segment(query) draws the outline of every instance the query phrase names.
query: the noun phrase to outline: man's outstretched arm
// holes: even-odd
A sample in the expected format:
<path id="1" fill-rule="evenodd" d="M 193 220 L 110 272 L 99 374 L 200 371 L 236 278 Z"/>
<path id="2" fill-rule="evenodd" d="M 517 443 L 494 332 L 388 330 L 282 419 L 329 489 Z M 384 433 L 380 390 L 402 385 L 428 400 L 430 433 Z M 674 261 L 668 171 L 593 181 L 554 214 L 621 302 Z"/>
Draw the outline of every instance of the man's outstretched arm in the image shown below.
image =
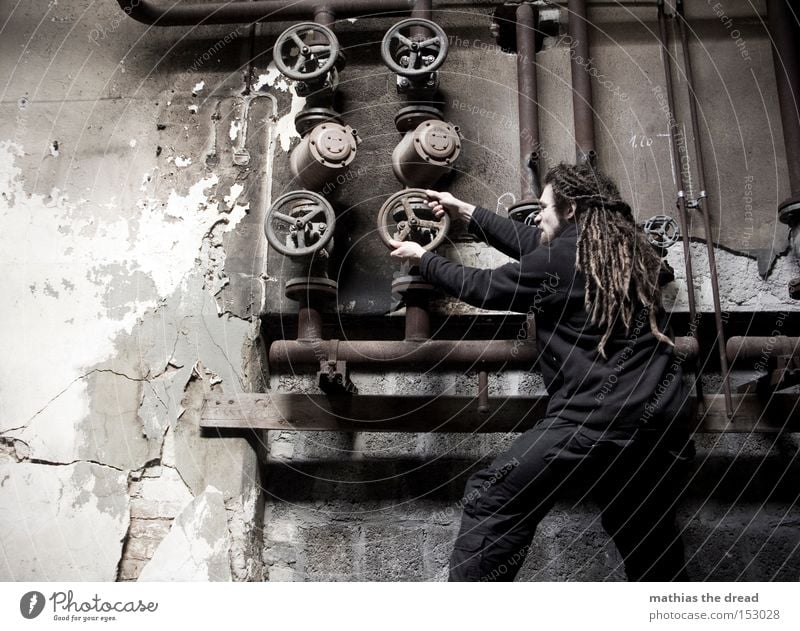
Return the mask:
<path id="1" fill-rule="evenodd" d="M 514 220 L 500 216 L 484 207 L 472 205 L 456 198 L 450 193 L 426 190 L 426 194 L 433 200 L 429 204 L 439 217 L 443 212 L 448 212 L 453 220 L 460 220 L 465 223 L 469 232 L 506 255 L 518 260 L 524 255 L 534 250 L 539 245 L 541 229 Z"/>

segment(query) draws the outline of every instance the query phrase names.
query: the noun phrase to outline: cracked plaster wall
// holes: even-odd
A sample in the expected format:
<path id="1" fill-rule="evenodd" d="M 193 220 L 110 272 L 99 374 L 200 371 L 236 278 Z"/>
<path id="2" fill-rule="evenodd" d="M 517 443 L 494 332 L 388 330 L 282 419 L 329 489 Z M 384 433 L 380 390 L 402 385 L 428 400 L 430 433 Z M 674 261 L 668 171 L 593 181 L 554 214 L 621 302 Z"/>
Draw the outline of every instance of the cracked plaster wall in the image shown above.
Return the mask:
<path id="1" fill-rule="evenodd" d="M 209 545 L 190 552 L 214 560 L 182 566 L 175 579 L 222 580 L 260 578 L 260 564 L 247 561 L 261 516 L 257 506 L 258 473 L 254 448 L 243 438 L 202 436 L 197 422 L 204 392 L 245 392 L 261 379 L 251 357 L 259 327 L 251 305 L 238 290 L 241 275 L 225 256 L 232 241 L 253 241 L 252 197 L 263 185 L 258 163 L 243 168 L 233 165 L 232 154 L 242 139 L 228 132 L 246 117 L 240 96 L 245 85 L 240 59 L 249 45 L 247 28 L 198 28 L 192 36 L 142 27 L 121 14 L 116 3 L 79 2 L 63 3 L 40 1 L 2 7 L 0 153 L 0 261 L 4 270 L 0 286 L 8 301 L 0 312 L 0 342 L 6 359 L 0 365 L 0 559 L 0 580 L 133 580 L 153 558 L 172 559 L 157 575 L 167 581 L 177 558 L 188 553 L 168 535 L 177 516 L 181 532 L 209 540 Z M 265 151 L 272 123 L 264 118 L 248 137 L 253 150 Z M 206 499 L 213 507 L 210 531 L 207 512 L 192 509 Z M 259 267 L 257 250 L 249 247 L 250 266 Z M 252 295 L 260 282 L 257 271 L 247 289 Z"/>

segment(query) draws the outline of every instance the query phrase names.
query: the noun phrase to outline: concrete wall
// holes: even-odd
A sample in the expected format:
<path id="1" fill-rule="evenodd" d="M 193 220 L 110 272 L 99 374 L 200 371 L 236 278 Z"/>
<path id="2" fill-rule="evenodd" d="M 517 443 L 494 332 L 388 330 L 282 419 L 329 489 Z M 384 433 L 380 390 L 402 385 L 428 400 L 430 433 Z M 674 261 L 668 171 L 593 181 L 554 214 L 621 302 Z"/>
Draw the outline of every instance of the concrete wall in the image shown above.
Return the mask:
<path id="1" fill-rule="evenodd" d="M 0 527 L 0 578 L 7 580 L 442 580 L 458 522 L 458 501 L 468 474 L 512 442 L 514 435 L 323 434 L 281 432 L 262 437 L 204 434 L 197 427 L 204 393 L 253 391 L 314 392 L 310 374 L 269 374 L 263 360 L 265 339 L 280 337 L 275 317 L 295 309 L 282 295 L 292 267 L 266 247 L 260 226 L 271 199 L 292 188 L 287 154 L 297 141 L 292 119 L 303 103 L 271 63 L 271 44 L 287 24 L 158 29 L 132 22 L 110 0 L 34 1 L 1 8 L 0 190 L 2 285 L 7 302 L 0 316 Z M 727 84 L 743 133 L 725 134 L 727 113 L 707 113 L 715 187 L 714 226 L 742 225 L 716 240 L 724 309 L 744 313 L 798 311 L 786 298 L 786 281 L 798 273 L 773 210 L 787 188 L 771 63 L 759 19 L 743 1 L 728 11 L 744 25 L 763 99 L 752 101 L 752 74 L 735 71 L 736 46 L 714 12 L 693 16 L 712 55 L 697 62 L 699 77 L 723 67 L 718 83 L 703 81 L 705 100 Z M 797 579 L 799 569 L 796 436 L 699 436 L 700 457 L 681 512 L 695 579 Z M 327 318 L 383 315 L 390 308 L 393 265 L 373 233 L 372 220 L 383 198 L 399 189 L 387 162 L 398 137 L 391 122 L 401 103 L 390 76 L 376 60 L 377 44 L 393 19 L 342 21 L 336 28 L 349 59 L 341 83 L 343 113 L 364 138 L 356 161 L 366 169 L 338 192 L 341 296 Z M 500 51 L 488 32 L 488 11 L 458 8 L 435 14 L 451 37 L 451 54 L 440 75 L 449 117 L 465 131 L 464 155 L 448 185 L 453 192 L 502 211 L 518 196 L 515 56 Z M 648 82 L 663 82 L 651 11 L 637 6 L 623 22 L 597 9 L 597 66 L 630 97 L 625 101 L 596 87 L 601 164 L 629 191 L 641 217 L 671 211 L 675 192 L 661 117 Z M 520 578 L 527 580 L 622 578 L 615 556 L 590 504 L 565 501 L 543 522 Z M 547 165 L 572 156 L 567 44 L 552 37 L 538 56 L 542 98 L 542 131 Z M 474 392 L 476 375 L 359 372 L 353 376 L 363 393 Z M 542 390 L 538 374 L 509 372 L 491 377 L 491 393 L 500 396 Z M 687 310 L 679 244 L 669 252 L 678 277 L 665 302 L 680 313 Z M 448 253 L 472 264 L 491 265 L 502 260 L 477 244 L 462 243 Z M 745 173 L 753 175 L 760 207 L 751 227 L 738 191 Z M 708 269 L 702 231 L 692 231 L 695 269 Z M 703 311 L 711 305 L 707 276 L 700 272 L 695 281 Z M 754 158 L 744 172 L 726 159 L 736 146 Z M 759 278 L 756 249 L 775 261 L 770 277 Z M 467 319 L 476 312 L 442 301 L 440 313 Z M 771 123 L 770 152 L 763 147 L 763 119 Z"/>

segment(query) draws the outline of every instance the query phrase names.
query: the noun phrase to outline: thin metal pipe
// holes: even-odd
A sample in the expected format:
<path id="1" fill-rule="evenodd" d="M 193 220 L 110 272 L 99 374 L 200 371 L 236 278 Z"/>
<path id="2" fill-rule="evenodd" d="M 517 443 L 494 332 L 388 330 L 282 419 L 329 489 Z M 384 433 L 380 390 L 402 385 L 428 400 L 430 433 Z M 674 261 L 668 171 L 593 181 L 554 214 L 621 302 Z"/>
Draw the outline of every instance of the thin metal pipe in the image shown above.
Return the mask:
<path id="1" fill-rule="evenodd" d="M 532 6 L 528 4 L 522 4 L 516 10 L 516 21 L 519 130 L 520 154 L 520 202 L 538 200 L 541 194 L 538 178 L 539 123 L 538 116 L 538 89 L 535 60 L 535 41 L 536 15 Z"/>
<path id="2" fill-rule="evenodd" d="M 658 16 L 659 38 L 664 68 L 665 82 L 669 112 L 670 144 L 673 162 L 678 175 L 678 185 L 679 189 L 676 202 L 681 232 L 687 285 L 687 295 L 690 319 L 691 323 L 697 324 L 695 294 L 685 195 L 686 185 L 679 148 L 678 123 L 676 118 L 675 99 L 671 65 L 667 34 L 663 0 L 658 1 Z M 696 391 L 698 400 L 703 401 L 703 392 L 702 381 L 698 373 L 696 380 Z M 699 334 L 696 325 L 693 331 L 693 337 L 699 343 Z"/>
<path id="3" fill-rule="evenodd" d="M 251 2 L 221 2 L 202 4 L 159 6 L 147 0 L 116 0 L 123 11 L 133 19 L 145 24 L 160 26 L 178 26 L 204 24 L 230 24 L 301 19 L 306 19 L 313 15 L 320 5 L 342 18 L 380 13 L 382 15 L 408 12 L 413 4 L 413 0 L 293 0 L 289 2 L 281 0 L 258 0 Z"/>
<path id="4" fill-rule="evenodd" d="M 690 112 L 696 157 L 698 186 L 699 190 L 697 201 L 697 207 L 703 218 L 710 272 L 719 357 L 721 370 L 723 375 L 723 388 L 728 416 L 733 416 L 733 407 L 731 393 L 729 369 L 725 347 L 726 343 L 722 318 L 718 278 L 712 234 L 709 210 L 705 188 L 704 162 L 700 142 L 700 127 L 698 117 L 697 95 L 694 87 L 693 70 L 686 32 L 682 0 L 678 0 L 676 5 L 679 30 L 682 46 L 686 78 L 689 97 Z"/>
<path id="5" fill-rule="evenodd" d="M 595 133 L 593 115 L 593 103 L 591 77 L 585 66 L 578 62 L 579 57 L 584 64 L 589 58 L 588 23 L 586 16 L 586 0 L 569 0 L 567 5 L 568 11 L 568 30 L 574 54 L 571 55 L 571 78 L 573 93 L 573 106 L 576 146 L 576 160 L 578 164 L 588 163 L 594 165 L 596 157 L 595 144 Z"/>

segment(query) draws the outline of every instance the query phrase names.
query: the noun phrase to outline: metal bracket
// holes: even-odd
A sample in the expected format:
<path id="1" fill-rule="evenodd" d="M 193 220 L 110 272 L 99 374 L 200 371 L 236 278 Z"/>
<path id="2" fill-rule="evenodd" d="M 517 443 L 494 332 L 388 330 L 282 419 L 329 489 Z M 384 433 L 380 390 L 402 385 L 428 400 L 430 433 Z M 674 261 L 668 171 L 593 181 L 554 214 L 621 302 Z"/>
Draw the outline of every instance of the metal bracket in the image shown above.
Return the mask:
<path id="1" fill-rule="evenodd" d="M 333 338 L 330 342 L 328 358 L 320 361 L 320 370 L 317 374 L 317 378 L 319 387 L 323 392 L 329 395 L 358 394 L 358 390 L 354 383 L 350 380 L 348 368 L 345 361 L 341 361 L 337 359 L 337 355 L 339 340 Z"/>

